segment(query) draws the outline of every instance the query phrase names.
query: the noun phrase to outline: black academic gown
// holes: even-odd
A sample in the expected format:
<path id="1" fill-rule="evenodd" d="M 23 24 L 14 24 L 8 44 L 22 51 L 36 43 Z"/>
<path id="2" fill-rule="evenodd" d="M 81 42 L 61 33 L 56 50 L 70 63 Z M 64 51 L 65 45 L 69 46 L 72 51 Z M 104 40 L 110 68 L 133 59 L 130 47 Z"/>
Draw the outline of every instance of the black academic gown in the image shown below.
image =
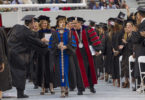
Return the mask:
<path id="1" fill-rule="evenodd" d="M 5 68 L 3 72 L 0 72 L 0 91 L 4 91 L 12 88 L 12 82 L 11 77 L 10 70 L 8 62 L 8 49 L 7 42 L 6 33 L 5 33 L 3 28 L 0 28 L 0 66 L 3 62 L 5 66 Z"/>
<path id="2" fill-rule="evenodd" d="M 135 64 L 133 71 L 134 69 L 134 77 L 136 78 L 140 77 L 139 68 L 138 61 L 138 57 L 141 56 L 145 56 L 145 47 L 144 43 L 145 39 L 144 41 L 145 38 L 140 35 L 141 30 L 142 31 L 145 31 L 145 20 L 139 25 L 138 30 L 137 32 L 133 32 L 131 37 L 132 39 L 133 44 L 135 44 L 136 45 L 134 50 L 135 54 L 135 59 L 136 57 Z M 145 64 L 141 64 L 142 70 L 145 71 L 145 66 L 144 68 Z"/>
<path id="3" fill-rule="evenodd" d="M 38 69 L 39 71 L 37 73 L 37 78 L 38 76 L 37 81 L 38 86 L 40 86 L 45 88 L 49 88 L 49 84 L 52 83 L 54 83 L 54 76 L 50 74 L 54 74 L 52 73 L 50 73 L 50 59 L 52 63 L 53 59 L 49 57 L 51 56 L 50 55 L 49 51 L 44 55 L 39 54 L 38 57 L 38 62 L 39 60 L 38 65 Z M 52 34 L 51 31 L 52 30 L 47 29 L 45 30 L 40 30 L 38 35 L 40 39 L 44 38 L 45 36 L 45 34 Z"/>
<path id="4" fill-rule="evenodd" d="M 130 57 L 133 53 L 133 45 L 130 37 L 127 37 L 127 41 L 126 39 L 127 43 L 123 43 L 124 47 L 121 51 L 121 54 L 123 58 L 122 57 L 121 68 L 121 76 L 124 77 L 129 78 L 129 55 Z"/>
<path id="5" fill-rule="evenodd" d="M 112 44 L 113 48 L 117 51 L 119 51 L 119 54 L 117 56 L 113 55 L 113 59 L 112 70 L 112 78 L 115 79 L 119 79 L 120 78 L 119 69 L 119 61 L 120 51 L 118 47 L 119 47 L 119 43 L 120 39 L 119 41 L 120 38 L 119 37 L 121 33 L 122 32 L 117 32 L 113 34 L 112 39 Z"/>
<path id="6" fill-rule="evenodd" d="M 48 52 L 47 45 L 42 42 L 41 41 L 41 40 L 35 37 L 32 31 L 25 26 L 23 25 L 15 25 L 12 29 L 9 34 L 8 40 L 9 52 L 10 55 L 9 60 L 11 69 L 13 85 L 18 89 L 23 90 L 25 89 L 26 77 L 26 71 L 27 67 L 31 67 L 29 66 L 28 66 L 30 62 L 30 51 L 33 49 L 42 54 L 46 54 L 47 50 Z"/>
<path id="7" fill-rule="evenodd" d="M 103 62 L 103 54 L 101 54 L 99 55 L 94 57 L 94 60 L 96 61 L 94 61 L 96 69 L 96 73 L 99 72 L 98 74 L 101 72 L 103 72 L 104 63 Z M 104 51 L 103 48 L 104 50 L 104 45 L 105 35 L 104 34 L 100 34 L 99 38 L 101 42 L 102 47 L 102 51 Z"/>
<path id="8" fill-rule="evenodd" d="M 112 48 L 113 50 L 112 41 L 112 37 L 108 36 L 110 35 L 108 34 L 105 35 L 104 45 L 104 49 L 103 53 L 105 57 L 104 62 L 105 72 L 108 74 L 112 74 L 113 58 L 113 53 Z"/>
<path id="9" fill-rule="evenodd" d="M 77 86 L 78 91 L 84 91 L 85 89 L 83 85 L 82 77 L 81 74 L 78 62 L 77 58 L 76 53 L 72 53 L 71 55 L 70 53 L 69 60 L 69 66 L 70 64 L 69 69 L 69 86 L 71 90 L 72 88 L 72 90 L 76 88 Z M 73 34 L 74 29 L 73 31 L 73 29 L 69 31 L 71 31 L 71 34 Z"/>
<path id="10" fill-rule="evenodd" d="M 33 82 L 34 85 L 37 86 L 37 82 L 38 78 L 37 77 L 37 73 L 39 72 L 38 68 L 38 64 L 39 60 L 38 62 L 38 56 L 39 54 L 36 50 L 32 49 L 30 53 L 30 78 Z M 38 32 L 34 32 L 34 35 L 37 39 L 38 37 Z"/>

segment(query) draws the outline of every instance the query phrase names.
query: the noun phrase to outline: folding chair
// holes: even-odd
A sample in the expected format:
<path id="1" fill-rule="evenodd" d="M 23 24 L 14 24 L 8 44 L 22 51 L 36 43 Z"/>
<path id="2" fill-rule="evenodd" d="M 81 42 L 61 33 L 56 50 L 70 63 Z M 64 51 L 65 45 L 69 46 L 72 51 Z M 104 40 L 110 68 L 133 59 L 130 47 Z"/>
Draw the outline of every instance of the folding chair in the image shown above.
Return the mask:
<path id="1" fill-rule="evenodd" d="M 122 58 L 124 57 L 120 56 L 119 59 L 119 67 L 120 77 L 120 89 L 122 85 L 122 81 L 121 80 L 122 80 L 121 75 L 121 66 Z"/>
<path id="2" fill-rule="evenodd" d="M 131 68 L 131 63 L 136 61 L 135 60 L 132 55 L 131 57 L 130 55 L 129 60 L 129 77 L 130 83 L 129 81 L 130 85 L 130 90 L 132 90 L 132 78 L 131 74 L 133 71 Z"/>
<path id="3" fill-rule="evenodd" d="M 141 63 L 145 63 L 145 56 L 140 56 L 138 59 L 139 66 L 140 76 L 141 80 L 140 89 L 140 93 L 144 93 L 145 86 L 144 86 L 145 72 L 145 71 L 143 72 L 141 67 Z M 144 65 L 143 67 L 145 67 Z"/>

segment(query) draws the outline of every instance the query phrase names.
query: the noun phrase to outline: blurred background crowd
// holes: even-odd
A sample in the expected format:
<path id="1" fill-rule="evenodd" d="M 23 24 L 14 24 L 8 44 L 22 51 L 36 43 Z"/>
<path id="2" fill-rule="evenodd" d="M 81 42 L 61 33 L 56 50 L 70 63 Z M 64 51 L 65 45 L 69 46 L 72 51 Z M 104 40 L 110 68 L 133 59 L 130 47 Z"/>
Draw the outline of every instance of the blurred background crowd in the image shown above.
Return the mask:
<path id="1" fill-rule="evenodd" d="M 100 10 L 107 9 L 123 9 L 127 7 L 126 1 L 124 0 L 87 0 L 87 7 L 83 8 L 74 8 L 68 7 L 62 8 L 63 9 L 61 10 L 67 10 L 82 9 L 89 9 L 98 10 L 102 9 Z M 57 3 L 81 3 L 81 0 L 0 0 L 0 4 L 36 4 L 40 3 L 42 4 Z M 13 11 L 13 9 L 8 9 L 4 8 L 6 9 L 0 9 L 0 11 Z M 62 9 L 58 7 L 56 8 L 55 6 L 55 10 L 57 10 Z M 48 7 L 47 11 L 50 11 L 51 9 L 51 8 L 49 9 Z M 41 10 L 40 8 L 39 10 Z"/>

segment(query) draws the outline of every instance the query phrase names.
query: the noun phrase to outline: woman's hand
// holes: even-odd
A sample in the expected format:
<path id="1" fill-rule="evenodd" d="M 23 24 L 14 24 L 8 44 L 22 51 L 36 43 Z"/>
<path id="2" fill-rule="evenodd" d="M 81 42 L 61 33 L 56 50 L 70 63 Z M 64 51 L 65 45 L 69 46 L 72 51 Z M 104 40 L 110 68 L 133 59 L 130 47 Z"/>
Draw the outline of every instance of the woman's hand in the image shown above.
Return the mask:
<path id="1" fill-rule="evenodd" d="M 49 40 L 45 38 L 42 38 L 41 41 L 44 42 L 49 42 Z"/>
<path id="2" fill-rule="evenodd" d="M 3 62 L 0 66 L 0 72 L 3 72 L 5 67 L 4 63 Z"/>
<path id="3" fill-rule="evenodd" d="M 63 50 L 67 49 L 67 46 L 63 46 Z"/>
<path id="4" fill-rule="evenodd" d="M 126 44 L 128 42 L 124 39 L 122 39 L 122 42 Z"/>
<path id="5" fill-rule="evenodd" d="M 119 45 L 119 50 L 122 50 L 124 47 L 124 45 Z"/>
<path id="6" fill-rule="evenodd" d="M 63 42 L 61 42 L 58 44 L 58 48 L 61 49 L 63 48 Z"/>

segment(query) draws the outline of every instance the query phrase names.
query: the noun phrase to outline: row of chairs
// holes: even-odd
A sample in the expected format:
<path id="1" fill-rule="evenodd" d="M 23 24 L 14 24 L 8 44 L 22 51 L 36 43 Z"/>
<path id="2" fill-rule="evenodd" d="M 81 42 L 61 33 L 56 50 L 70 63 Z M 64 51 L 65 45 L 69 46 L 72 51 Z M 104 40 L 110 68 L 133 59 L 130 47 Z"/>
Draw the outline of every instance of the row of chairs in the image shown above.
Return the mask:
<path id="1" fill-rule="evenodd" d="M 145 73 L 143 70 L 142 72 L 141 63 L 145 63 L 145 56 L 140 56 L 138 59 L 139 69 L 140 73 L 141 83 L 139 86 L 140 86 L 140 90 L 139 91 L 140 93 L 144 93 L 145 87 L 144 85 Z M 133 56 L 130 56 L 129 59 L 129 81 L 130 85 L 130 89 L 131 91 L 133 86 L 132 79 L 132 75 L 131 75 L 133 71 L 133 69 L 131 67 L 131 63 L 135 62 L 136 60 L 137 59 L 133 58 Z M 119 61 L 120 76 L 121 76 L 121 66 L 122 58 L 124 57 L 120 56 Z M 121 82 L 122 78 L 120 77 L 120 86 L 121 84 L 120 88 L 122 85 L 122 80 Z M 136 78 L 136 90 L 138 86 L 137 83 L 138 85 L 137 81 L 138 82 Z"/>

